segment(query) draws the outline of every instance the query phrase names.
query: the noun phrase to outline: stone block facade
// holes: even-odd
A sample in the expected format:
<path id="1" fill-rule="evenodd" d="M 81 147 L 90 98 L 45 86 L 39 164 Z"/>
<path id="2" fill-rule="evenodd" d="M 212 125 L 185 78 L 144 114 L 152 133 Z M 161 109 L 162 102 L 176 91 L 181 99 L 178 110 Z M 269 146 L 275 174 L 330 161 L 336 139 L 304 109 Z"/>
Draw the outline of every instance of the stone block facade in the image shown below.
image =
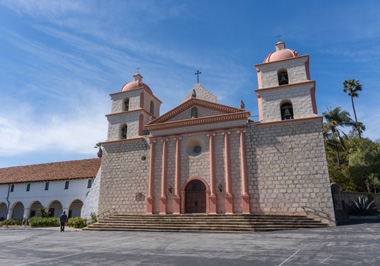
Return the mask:
<path id="1" fill-rule="evenodd" d="M 267 64 L 261 64 L 257 66 L 258 71 L 260 71 L 260 77 L 261 77 L 259 85 L 259 89 L 274 87 L 279 85 L 278 75 L 278 71 L 281 67 L 287 69 L 289 80 L 289 84 L 294 84 L 311 80 L 308 76 L 308 68 L 306 64 L 308 64 L 309 58 L 308 56 L 301 56 L 303 57 L 298 57 L 282 62 Z"/>
<path id="2" fill-rule="evenodd" d="M 306 84 L 294 86 L 290 88 L 285 87 L 284 89 L 280 87 L 276 89 L 270 90 L 256 90 L 257 95 L 261 98 L 262 110 L 263 117 L 262 122 L 281 121 L 281 114 L 280 107 L 283 101 L 289 100 L 293 105 L 294 119 L 303 118 L 317 116 L 316 111 L 313 107 L 313 99 L 312 97 L 313 93 L 314 83 L 306 83 Z"/>
<path id="3" fill-rule="evenodd" d="M 146 139 L 134 141 L 127 141 L 109 144 L 104 146 L 102 161 L 100 190 L 99 201 L 99 215 L 101 216 L 105 213 L 113 213 L 111 212 L 125 213 L 144 214 L 146 206 L 146 197 L 148 189 L 149 167 L 149 145 Z"/>

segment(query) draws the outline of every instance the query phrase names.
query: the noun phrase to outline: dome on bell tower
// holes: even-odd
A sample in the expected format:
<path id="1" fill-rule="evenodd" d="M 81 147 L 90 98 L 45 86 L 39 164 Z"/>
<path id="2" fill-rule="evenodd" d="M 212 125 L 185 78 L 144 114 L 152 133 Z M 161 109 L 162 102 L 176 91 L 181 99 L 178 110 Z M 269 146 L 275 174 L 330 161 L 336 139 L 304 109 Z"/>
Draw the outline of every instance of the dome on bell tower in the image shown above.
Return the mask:
<path id="1" fill-rule="evenodd" d="M 291 58 L 298 57 L 299 55 L 296 51 L 288 49 L 285 49 L 285 43 L 283 42 L 279 42 L 275 44 L 276 51 L 271 53 L 265 58 L 264 63 L 272 62 L 276 61 L 283 60 Z"/>
<path id="2" fill-rule="evenodd" d="M 142 83 L 142 79 L 143 77 L 138 73 L 134 75 L 133 76 L 134 80 L 126 84 L 122 87 L 121 92 L 131 91 L 132 90 L 144 88 L 150 93 L 153 95 L 153 94 L 149 86 L 143 82 Z"/>

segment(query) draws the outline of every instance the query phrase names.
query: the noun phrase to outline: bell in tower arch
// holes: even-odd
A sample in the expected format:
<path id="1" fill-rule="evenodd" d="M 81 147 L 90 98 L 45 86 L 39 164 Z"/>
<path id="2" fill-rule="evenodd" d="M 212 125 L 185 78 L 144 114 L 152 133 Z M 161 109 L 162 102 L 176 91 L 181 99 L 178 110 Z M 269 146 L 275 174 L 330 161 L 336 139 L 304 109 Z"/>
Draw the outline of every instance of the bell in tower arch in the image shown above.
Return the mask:
<path id="1" fill-rule="evenodd" d="M 288 74 L 286 70 L 284 69 L 280 71 L 279 71 L 278 75 L 279 85 L 282 85 L 289 84 L 288 78 Z"/>

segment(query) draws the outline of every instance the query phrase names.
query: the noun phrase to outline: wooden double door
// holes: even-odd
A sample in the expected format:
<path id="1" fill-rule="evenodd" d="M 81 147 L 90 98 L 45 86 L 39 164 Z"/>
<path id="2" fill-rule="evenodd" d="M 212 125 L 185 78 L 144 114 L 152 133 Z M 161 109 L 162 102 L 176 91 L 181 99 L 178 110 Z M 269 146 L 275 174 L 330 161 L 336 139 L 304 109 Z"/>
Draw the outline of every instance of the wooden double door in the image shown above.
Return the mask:
<path id="1" fill-rule="evenodd" d="M 206 213 L 206 188 L 203 182 L 202 182 L 198 180 L 194 180 L 187 185 L 185 191 L 185 212 L 188 213 Z"/>

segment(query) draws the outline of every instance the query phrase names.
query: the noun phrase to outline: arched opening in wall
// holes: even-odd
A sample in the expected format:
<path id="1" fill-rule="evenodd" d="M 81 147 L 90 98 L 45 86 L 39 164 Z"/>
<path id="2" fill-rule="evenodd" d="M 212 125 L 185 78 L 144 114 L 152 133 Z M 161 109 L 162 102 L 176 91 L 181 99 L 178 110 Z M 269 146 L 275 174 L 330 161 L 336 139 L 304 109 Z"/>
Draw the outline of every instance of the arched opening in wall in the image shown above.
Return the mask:
<path id="1" fill-rule="evenodd" d="M 129 106 L 129 98 L 127 97 L 123 99 L 123 111 L 129 111 L 130 107 Z"/>
<path id="2" fill-rule="evenodd" d="M 127 133 L 128 133 L 127 131 L 128 129 L 126 124 L 125 123 L 121 125 L 120 128 L 120 139 L 127 139 Z"/>
<path id="3" fill-rule="evenodd" d="M 59 218 L 63 211 L 63 207 L 61 203 L 57 200 L 55 200 L 53 201 L 47 205 L 48 216 L 51 217 Z"/>
<path id="4" fill-rule="evenodd" d="M 279 86 L 280 85 L 284 85 L 289 84 L 288 73 L 286 68 L 281 68 L 277 71 L 278 77 Z"/>
<path id="5" fill-rule="evenodd" d="M 7 205 L 3 202 L 1 202 L 0 205 L 0 221 L 5 220 L 7 217 Z"/>
<path id="6" fill-rule="evenodd" d="M 30 211 L 29 218 L 32 217 L 40 217 L 42 216 L 38 213 L 38 209 L 43 208 L 43 205 L 38 201 L 33 202 L 30 206 Z M 45 211 L 48 211 L 46 208 Z"/>
<path id="7" fill-rule="evenodd" d="M 153 116 L 154 116 L 154 103 L 152 100 L 150 103 L 150 115 Z"/>
<path id="8" fill-rule="evenodd" d="M 198 118 L 198 108 L 197 107 L 193 107 L 191 110 L 191 118 Z"/>
<path id="9" fill-rule="evenodd" d="M 287 120 L 294 119 L 293 107 L 291 101 L 289 100 L 284 100 L 280 102 L 281 118 L 283 120 Z"/>
<path id="10" fill-rule="evenodd" d="M 195 179 L 188 184 L 185 189 L 185 212 L 188 213 L 206 213 L 206 186 L 201 180 Z"/>
<path id="11" fill-rule="evenodd" d="M 12 216 L 11 218 L 16 220 L 17 219 L 23 217 L 24 211 L 24 205 L 20 202 L 16 202 L 18 203 L 14 204 Z"/>
<path id="12" fill-rule="evenodd" d="M 71 218 L 80 217 L 81 215 L 81 210 L 83 206 L 83 202 L 81 200 L 77 199 L 78 200 L 75 200 L 70 204 L 69 209 L 68 217 Z"/>

